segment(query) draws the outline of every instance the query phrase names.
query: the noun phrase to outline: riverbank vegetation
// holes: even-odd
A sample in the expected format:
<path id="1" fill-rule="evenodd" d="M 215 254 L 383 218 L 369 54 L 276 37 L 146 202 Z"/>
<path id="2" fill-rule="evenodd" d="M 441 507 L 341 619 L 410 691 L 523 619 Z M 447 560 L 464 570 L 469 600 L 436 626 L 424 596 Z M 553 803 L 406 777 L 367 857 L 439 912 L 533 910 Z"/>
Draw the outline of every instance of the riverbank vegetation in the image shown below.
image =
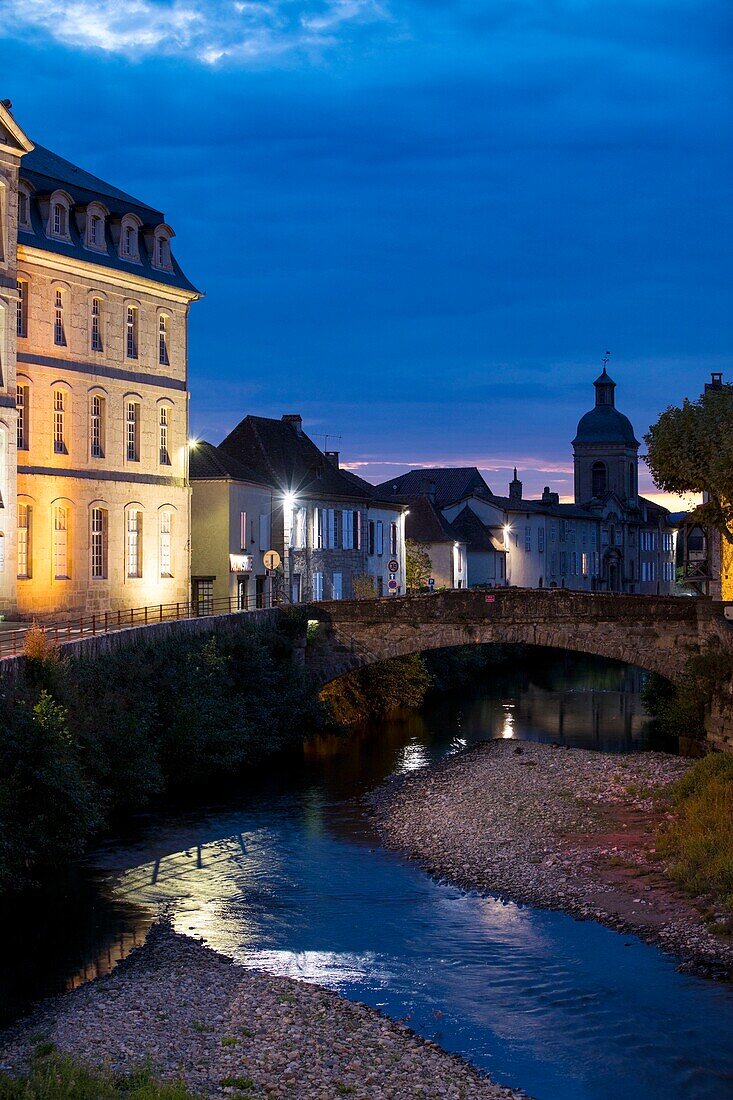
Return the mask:
<path id="1" fill-rule="evenodd" d="M 323 689 L 321 697 L 327 706 L 334 721 L 342 726 L 352 726 L 380 718 L 399 707 L 420 707 L 433 682 L 425 661 L 420 654 L 374 664 L 347 674 L 329 684 Z"/>
<path id="2" fill-rule="evenodd" d="M 733 756 L 714 752 L 695 762 L 682 778 L 678 779 L 665 793 L 674 811 L 674 820 L 661 831 L 657 843 L 658 852 L 668 861 L 668 874 L 694 897 L 708 897 L 714 908 L 723 909 L 730 919 L 720 928 L 733 933 Z"/>
<path id="3" fill-rule="evenodd" d="M 251 626 L 240 621 L 231 629 L 203 635 L 178 635 L 91 657 L 64 657 L 36 631 L 30 635 L 25 664 L 17 679 L 0 682 L 0 892 L 33 885 L 44 871 L 80 854 L 90 838 L 120 813 L 141 808 L 155 798 L 234 779 L 266 756 L 297 744 L 329 722 L 327 712 L 302 671 L 292 661 L 292 644 L 303 628 L 295 613 L 280 618 L 277 626 Z"/>
<path id="4" fill-rule="evenodd" d="M 92 1071 L 78 1061 L 57 1052 L 52 1044 L 39 1044 L 28 1071 L 19 1077 L 0 1075 L 0 1100 L 195 1100 L 195 1095 L 181 1083 L 160 1083 L 147 1068 L 142 1068 L 130 1074 L 117 1076 L 105 1071 Z"/>

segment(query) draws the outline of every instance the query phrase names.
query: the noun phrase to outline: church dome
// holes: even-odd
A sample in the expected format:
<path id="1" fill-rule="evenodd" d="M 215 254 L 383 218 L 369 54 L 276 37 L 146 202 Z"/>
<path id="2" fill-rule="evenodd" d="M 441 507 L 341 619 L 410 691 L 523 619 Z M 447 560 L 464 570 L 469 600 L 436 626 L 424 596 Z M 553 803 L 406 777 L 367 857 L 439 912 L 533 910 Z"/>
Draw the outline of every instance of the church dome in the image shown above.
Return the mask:
<path id="1" fill-rule="evenodd" d="M 638 448 L 640 442 L 636 440 L 633 427 L 629 419 L 615 408 L 614 397 L 615 384 L 604 369 L 602 374 L 594 383 L 596 391 L 596 405 L 580 419 L 573 444 L 615 444 L 619 443 Z"/>

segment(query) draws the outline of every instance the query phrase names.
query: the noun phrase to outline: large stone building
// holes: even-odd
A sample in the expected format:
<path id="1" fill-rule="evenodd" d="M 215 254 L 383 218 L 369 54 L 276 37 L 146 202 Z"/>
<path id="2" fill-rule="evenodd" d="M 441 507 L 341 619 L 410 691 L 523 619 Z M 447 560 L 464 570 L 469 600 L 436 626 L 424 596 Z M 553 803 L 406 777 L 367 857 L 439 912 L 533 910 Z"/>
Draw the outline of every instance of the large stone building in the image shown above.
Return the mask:
<path id="1" fill-rule="evenodd" d="M 7 100 L 0 107 L 0 525 L 0 611 L 39 615 L 75 610 L 97 611 L 187 600 L 189 587 L 190 505 L 188 454 L 187 326 L 189 306 L 200 295 L 181 271 L 171 250 L 172 231 L 163 214 L 30 141 L 15 121 Z"/>

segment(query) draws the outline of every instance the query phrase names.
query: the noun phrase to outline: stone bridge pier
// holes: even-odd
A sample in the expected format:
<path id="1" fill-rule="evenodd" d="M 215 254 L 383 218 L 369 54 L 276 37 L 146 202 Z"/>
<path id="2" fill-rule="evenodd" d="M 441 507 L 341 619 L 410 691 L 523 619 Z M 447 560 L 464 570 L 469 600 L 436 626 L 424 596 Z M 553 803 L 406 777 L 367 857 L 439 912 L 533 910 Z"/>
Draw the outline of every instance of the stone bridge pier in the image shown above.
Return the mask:
<path id="1" fill-rule="evenodd" d="M 689 658 L 719 645 L 733 652 L 733 626 L 725 620 L 722 605 L 701 599 L 570 592 L 566 590 L 499 589 L 492 593 L 467 590 L 408 597 L 309 604 L 308 618 L 318 624 L 306 649 L 305 664 L 317 683 L 323 685 L 343 674 L 372 663 L 437 648 L 490 643 L 518 643 L 562 649 L 612 658 L 658 673 L 675 682 L 683 677 Z M 711 746 L 733 752 L 733 682 L 721 685 L 707 719 L 706 735 Z"/>

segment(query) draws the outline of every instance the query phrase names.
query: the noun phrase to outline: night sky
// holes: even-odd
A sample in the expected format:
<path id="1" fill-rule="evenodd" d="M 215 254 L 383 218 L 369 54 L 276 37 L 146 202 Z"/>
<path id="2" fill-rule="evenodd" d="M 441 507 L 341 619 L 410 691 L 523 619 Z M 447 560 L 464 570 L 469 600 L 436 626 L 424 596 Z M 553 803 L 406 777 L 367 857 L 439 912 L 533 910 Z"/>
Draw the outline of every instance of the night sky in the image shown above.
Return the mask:
<path id="1" fill-rule="evenodd" d="M 186 273 L 207 295 L 191 312 L 192 433 L 216 442 L 246 413 L 273 416 L 300 411 L 310 434 L 375 482 L 416 464 L 479 465 L 493 490 L 504 493 L 515 463 L 530 494 L 548 482 L 565 496 L 572 492 L 571 440 L 607 348 L 619 407 L 631 417 L 639 437 L 665 406 L 698 394 L 711 369 L 729 371 L 732 328 L 731 200 L 733 111 L 733 6 L 729 0 L 353 0 L 225 2 L 218 0 L 4 0 L 0 7 L 0 97 L 12 98 L 16 119 L 32 138 L 162 210 L 176 231 L 175 251 Z"/>

